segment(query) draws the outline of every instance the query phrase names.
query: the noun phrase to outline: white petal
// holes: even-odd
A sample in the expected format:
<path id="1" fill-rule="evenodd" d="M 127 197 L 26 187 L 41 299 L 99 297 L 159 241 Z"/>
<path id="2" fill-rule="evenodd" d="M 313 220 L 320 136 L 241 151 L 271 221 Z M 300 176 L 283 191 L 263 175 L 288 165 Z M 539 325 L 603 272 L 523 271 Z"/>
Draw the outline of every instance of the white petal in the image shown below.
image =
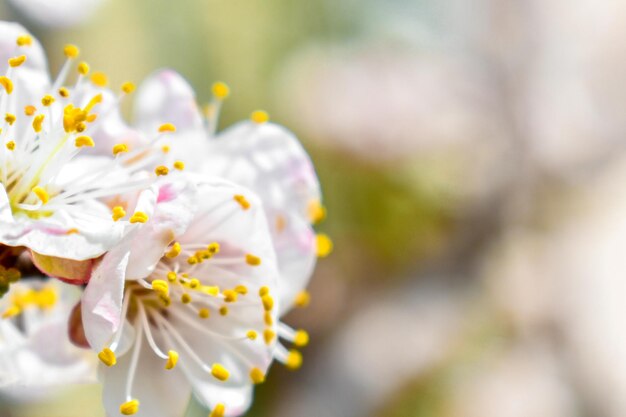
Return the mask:
<path id="1" fill-rule="evenodd" d="M 42 27 L 60 28 L 73 26 L 82 23 L 92 15 L 98 8 L 103 0 L 82 0 L 78 2 L 75 0 L 55 0 L 53 3 L 46 0 L 9 0 L 11 5 L 16 9 L 30 21 Z"/>
<path id="2" fill-rule="evenodd" d="M 153 209 L 148 221 L 144 224 L 140 225 L 131 242 L 131 255 L 126 274 L 126 279 L 134 279 L 148 277 L 163 255 L 165 249 L 177 235 L 181 235 L 187 228 L 195 213 L 195 207 L 196 189 L 195 185 L 183 176 L 173 180 L 161 182 L 155 186 Z M 140 201 L 137 210 L 142 210 Z"/>
<path id="3" fill-rule="evenodd" d="M 153 74 L 144 81 L 138 89 L 135 102 L 135 118 L 138 126 L 142 131 L 156 134 L 159 126 L 165 123 L 173 123 L 176 127 L 178 132 L 195 131 L 202 130 L 203 126 L 202 118 L 196 102 L 194 91 L 183 77 L 172 70 L 160 70 Z"/>
<path id="4" fill-rule="evenodd" d="M 203 167 L 203 171 L 220 176 L 251 189 L 258 194 L 262 201 L 268 216 L 268 221 L 274 240 L 281 275 L 280 292 L 282 314 L 291 307 L 295 295 L 306 286 L 314 268 L 316 257 L 316 249 L 313 229 L 310 224 L 309 209 L 312 202 L 319 202 L 321 198 L 319 182 L 310 159 L 296 137 L 281 126 L 269 123 L 258 125 L 251 122 L 242 122 L 221 133 L 210 145 L 209 157 Z"/>
<path id="5" fill-rule="evenodd" d="M 128 247 L 125 243 L 115 248 L 104 256 L 101 262 L 95 269 L 82 297 L 82 316 L 85 333 L 90 345 L 94 350 L 99 351 L 110 343 L 113 335 L 119 328 L 122 322 L 122 307 L 125 272 L 129 257 Z"/>
<path id="6" fill-rule="evenodd" d="M 175 369 L 171 371 L 164 370 L 164 361 L 156 356 L 150 349 L 144 339 L 132 390 L 132 396 L 140 401 L 139 410 L 135 417 L 182 417 L 190 397 L 191 390 L 188 383 L 180 372 Z M 121 404 L 127 401 L 125 394 L 125 388 L 132 356 L 132 351 L 118 358 L 118 364 L 110 368 L 102 366 L 100 372 L 103 385 L 103 401 L 108 416 L 119 416 L 119 408 Z"/>

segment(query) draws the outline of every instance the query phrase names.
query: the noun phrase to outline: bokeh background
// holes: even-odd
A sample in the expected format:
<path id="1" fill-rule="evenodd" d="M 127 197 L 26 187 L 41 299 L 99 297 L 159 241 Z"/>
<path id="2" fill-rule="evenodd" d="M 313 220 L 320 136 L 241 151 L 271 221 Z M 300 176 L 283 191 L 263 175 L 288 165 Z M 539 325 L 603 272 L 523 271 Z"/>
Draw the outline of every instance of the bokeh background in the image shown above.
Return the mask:
<path id="1" fill-rule="evenodd" d="M 274 365 L 267 381 L 258 391 L 249 417 L 624 417 L 626 406 L 626 138 L 626 2 L 606 0 L 178 0 L 137 0 L 69 1 L 14 0 L 0 3 L 0 18 L 22 22 L 41 40 L 48 52 L 53 73 L 61 67 L 64 43 L 77 43 L 91 66 L 108 74 L 113 86 L 128 80 L 138 82 L 155 69 L 171 66 L 195 86 L 200 103 L 210 100 L 210 85 L 218 79 L 229 83 L 232 93 L 222 112 L 221 127 L 248 116 L 253 109 L 265 108 L 275 120 L 296 132 L 312 156 L 322 183 L 329 218 L 319 228 L 335 240 L 335 253 L 320 262 L 311 284 L 311 307 L 291 313 L 286 322 L 309 330 L 313 341 L 305 350 L 305 366 L 296 374 Z M 102 417 L 98 386 L 83 386 L 48 401 L 26 405 L 4 398 L 0 415 L 14 417 Z M 35 15 L 14 5 L 35 2 Z M 49 10 L 71 4 L 59 17 Z M 208 413 L 191 408 L 188 416 L 204 416 Z M 88 17 L 92 1 L 98 8 Z M 73 23 L 71 11 L 81 13 Z"/>

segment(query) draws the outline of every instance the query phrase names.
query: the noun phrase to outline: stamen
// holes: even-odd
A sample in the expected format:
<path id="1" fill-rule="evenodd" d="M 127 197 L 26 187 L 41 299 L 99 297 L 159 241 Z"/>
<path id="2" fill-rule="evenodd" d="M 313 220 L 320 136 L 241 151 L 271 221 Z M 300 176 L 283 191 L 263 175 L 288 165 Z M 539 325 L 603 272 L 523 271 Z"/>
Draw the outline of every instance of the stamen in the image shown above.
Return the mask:
<path id="1" fill-rule="evenodd" d="M 120 413 L 124 415 L 133 415 L 137 413 L 139 409 L 139 405 L 140 405 L 139 401 L 135 399 L 132 400 L 122 404 L 120 407 Z"/>
<path id="2" fill-rule="evenodd" d="M 79 148 L 82 147 L 93 147 L 96 145 L 95 144 L 92 138 L 88 136 L 80 136 L 75 139 L 75 146 Z"/>
<path id="3" fill-rule="evenodd" d="M 113 155 L 117 155 L 121 153 L 125 153 L 129 151 L 128 145 L 120 143 L 122 144 L 118 144 L 114 145 L 112 150 L 113 154 Z"/>
<path id="4" fill-rule="evenodd" d="M 160 126 L 158 130 L 160 133 L 169 132 L 176 132 L 176 128 L 174 124 L 170 123 L 165 123 Z"/>
<path id="5" fill-rule="evenodd" d="M 225 413 L 225 405 L 221 403 L 217 404 L 210 414 L 209 417 L 224 417 Z"/>
<path id="6" fill-rule="evenodd" d="M 58 91 L 59 95 L 64 98 L 68 98 L 70 94 L 68 89 L 64 87 L 61 87 Z"/>
<path id="7" fill-rule="evenodd" d="M 131 82 L 126 82 L 122 84 L 121 89 L 123 93 L 127 94 L 131 94 L 136 88 L 135 84 L 134 84 Z"/>
<path id="8" fill-rule="evenodd" d="M 116 365 L 117 361 L 115 353 L 109 348 L 107 347 L 102 350 L 98 355 L 98 357 L 102 363 L 109 367 Z"/>
<path id="9" fill-rule="evenodd" d="M 165 166 L 162 165 L 155 168 L 155 174 L 158 176 L 164 176 L 168 174 L 169 173 L 169 169 Z"/>
<path id="10" fill-rule="evenodd" d="M 92 83 L 99 87 L 106 87 L 108 84 L 108 77 L 102 72 L 95 72 L 91 75 L 91 79 L 90 77 Z"/>
<path id="11" fill-rule="evenodd" d="M 170 370 L 174 368 L 176 365 L 178 361 L 179 355 L 176 351 L 170 350 L 168 353 L 168 359 L 166 363 L 165 368 L 166 370 Z"/>
<path id="12" fill-rule="evenodd" d="M 45 116 L 46 115 L 40 114 L 39 114 L 33 119 L 32 126 L 35 132 L 38 133 L 42 131 L 42 127 Z"/>
<path id="13" fill-rule="evenodd" d="M 294 305 L 301 308 L 307 307 L 310 303 L 310 295 L 308 291 L 304 290 L 304 291 L 299 292 L 296 296 L 294 300 Z"/>
<path id="14" fill-rule="evenodd" d="M 14 57 L 9 59 L 8 62 L 10 66 L 14 68 L 17 67 L 21 66 L 26 60 L 27 59 L 26 55 L 22 55 L 20 56 Z"/>
<path id="15" fill-rule="evenodd" d="M 32 105 L 28 105 L 24 107 L 24 112 L 26 116 L 32 116 L 36 111 L 36 107 L 35 107 Z"/>
<path id="16" fill-rule="evenodd" d="M 45 95 L 42 99 L 41 101 L 43 106 L 49 106 L 56 100 L 50 95 Z"/>
<path id="17" fill-rule="evenodd" d="M 250 377 L 251 381 L 255 384 L 260 384 L 264 382 L 265 382 L 265 374 L 260 369 L 255 367 L 250 372 Z"/>
<path id="18" fill-rule="evenodd" d="M 224 366 L 218 363 L 214 363 L 216 364 L 213 364 L 211 370 L 211 374 L 217 379 L 221 381 L 227 381 L 230 375 L 230 372 L 224 368 Z"/>
<path id="19" fill-rule="evenodd" d="M 254 255 L 250 254 L 246 254 L 246 263 L 251 266 L 257 266 L 261 264 L 261 259 L 258 257 Z"/>
<path id="20" fill-rule="evenodd" d="M 7 142 L 6 145 L 5 145 L 8 150 L 12 151 L 14 150 L 16 145 L 14 141 L 10 140 L 12 141 Z"/>
<path id="21" fill-rule="evenodd" d="M 225 83 L 221 82 L 217 82 L 213 84 L 212 88 L 212 92 L 216 99 L 220 100 L 224 100 L 228 97 L 230 93 L 230 89 Z"/>
<path id="22" fill-rule="evenodd" d="M 43 188 L 39 186 L 35 186 L 32 190 L 33 193 L 39 198 L 42 203 L 42 204 L 46 204 L 49 200 L 50 198 L 48 192 Z"/>
<path id="23" fill-rule="evenodd" d="M 253 122 L 257 124 L 261 124 L 265 123 L 269 121 L 269 116 L 267 112 L 261 110 L 257 110 L 252 113 L 250 117 Z"/>
<path id="24" fill-rule="evenodd" d="M 333 243 L 329 236 L 325 234 L 321 233 L 316 236 L 316 240 L 317 256 L 321 258 L 327 257 L 332 251 L 333 247 Z"/>
<path id="25" fill-rule="evenodd" d="M 173 165 L 175 169 L 180 170 L 180 171 L 184 170 L 185 166 L 184 162 L 180 161 L 175 161 Z"/>
<path id="26" fill-rule="evenodd" d="M 85 76 L 89 73 L 90 69 L 90 67 L 88 63 L 83 61 L 79 63 L 77 69 L 79 74 L 83 76 Z"/>
<path id="27" fill-rule="evenodd" d="M 134 213 L 130 219 L 130 223 L 144 223 L 148 221 L 148 217 L 144 212 L 138 211 Z"/>
<path id="28" fill-rule="evenodd" d="M 6 113 L 5 117 L 5 121 L 10 125 L 12 125 L 14 124 L 16 120 L 16 116 L 15 115 L 10 113 Z"/>
<path id="29" fill-rule="evenodd" d="M 8 77 L 4 76 L 0 76 L 0 84 L 4 89 L 7 93 L 7 94 L 11 94 L 13 90 L 13 83 Z"/>
<path id="30" fill-rule="evenodd" d="M 236 195 L 233 197 L 236 202 L 239 203 L 243 210 L 247 210 L 250 208 L 250 204 L 246 198 L 242 195 Z"/>
<path id="31" fill-rule="evenodd" d="M 30 35 L 24 34 L 26 35 L 22 35 L 18 36 L 17 41 L 16 40 L 17 45 L 21 47 L 24 46 L 28 46 L 32 45 L 32 38 Z"/>
<path id="32" fill-rule="evenodd" d="M 117 221 L 126 216 L 126 213 L 122 206 L 114 206 L 112 212 L 112 217 L 114 221 Z"/>
<path id="33" fill-rule="evenodd" d="M 76 45 L 69 44 L 64 47 L 64 53 L 67 58 L 70 59 L 76 58 L 79 54 L 79 49 Z"/>
<path id="34" fill-rule="evenodd" d="M 181 246 L 179 242 L 175 242 L 171 248 L 165 255 L 168 258 L 172 259 L 176 257 L 180 254 L 181 250 Z"/>

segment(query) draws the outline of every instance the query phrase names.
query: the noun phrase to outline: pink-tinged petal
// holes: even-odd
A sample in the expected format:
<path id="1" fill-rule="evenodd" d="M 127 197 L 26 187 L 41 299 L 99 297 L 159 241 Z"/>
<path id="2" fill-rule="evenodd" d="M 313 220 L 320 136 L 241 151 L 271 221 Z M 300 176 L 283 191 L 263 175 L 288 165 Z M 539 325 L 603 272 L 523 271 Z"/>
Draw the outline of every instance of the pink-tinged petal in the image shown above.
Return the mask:
<path id="1" fill-rule="evenodd" d="M 82 298 L 82 316 L 85 333 L 91 347 L 97 352 L 109 344 L 113 335 L 119 328 L 123 319 L 121 315 L 125 277 L 125 272 L 129 257 L 128 245 L 122 244 L 105 255 L 100 263 L 94 270 Z"/>
<path id="2" fill-rule="evenodd" d="M 176 369 L 169 371 L 164 371 L 164 361 L 154 354 L 144 338 L 137 366 L 137 370 L 132 388 L 132 396 L 140 401 L 139 411 L 133 416 L 138 417 L 183 417 L 191 392 L 189 384 L 180 372 Z M 110 368 L 102 366 L 100 370 L 100 374 L 103 386 L 103 399 L 105 410 L 110 417 L 119 416 L 119 406 L 127 401 L 125 390 L 132 359 L 132 351 L 118 358 L 117 364 Z"/>
<path id="3" fill-rule="evenodd" d="M 94 260 L 91 259 L 82 261 L 77 261 L 69 259 L 42 255 L 35 252 L 31 251 L 32 260 L 35 265 L 40 271 L 49 276 L 60 279 L 65 282 L 77 285 L 86 284 L 90 277 L 93 268 Z"/>
<path id="4" fill-rule="evenodd" d="M 202 168 L 204 172 L 220 176 L 253 190 L 261 199 L 265 208 L 273 238 L 281 274 L 280 293 L 282 314 L 292 306 L 295 295 L 306 286 L 314 269 L 316 258 L 315 236 L 311 226 L 310 207 L 321 199 L 320 186 L 311 160 L 295 136 L 281 126 L 269 123 L 259 125 L 251 122 L 242 122 L 226 130 L 210 143 L 209 157 Z"/>
<path id="5" fill-rule="evenodd" d="M 140 200 L 137 206 L 137 210 L 142 210 L 142 205 L 153 205 L 152 212 L 147 222 L 138 226 L 138 230 L 132 235 L 130 259 L 126 274 L 126 279 L 135 279 L 147 277 L 152 271 L 163 255 L 166 248 L 174 239 L 178 235 L 182 234 L 187 228 L 195 213 L 196 186 L 184 176 L 170 181 L 164 181 L 157 184 L 152 194 L 155 202 L 145 203 Z"/>
<path id="6" fill-rule="evenodd" d="M 194 91 L 183 77 L 174 71 L 165 69 L 158 71 L 146 79 L 138 89 L 135 100 L 135 117 L 137 126 L 144 132 L 157 133 L 159 126 L 165 123 L 172 123 L 176 126 L 177 132 L 200 131 L 204 128 L 202 118 L 197 105 Z"/>

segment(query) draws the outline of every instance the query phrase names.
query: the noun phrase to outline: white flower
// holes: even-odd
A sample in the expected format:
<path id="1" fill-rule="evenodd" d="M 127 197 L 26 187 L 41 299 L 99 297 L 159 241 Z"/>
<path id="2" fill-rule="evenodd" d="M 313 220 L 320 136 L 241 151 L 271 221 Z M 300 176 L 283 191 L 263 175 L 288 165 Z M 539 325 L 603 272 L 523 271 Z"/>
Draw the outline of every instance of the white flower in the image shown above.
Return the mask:
<path id="1" fill-rule="evenodd" d="M 103 0 L 57 0 L 53 1 L 41 0 L 9 0 L 10 5 L 21 13 L 30 21 L 39 26 L 55 28 L 60 28 L 74 26 L 85 22 L 100 6 Z"/>
<path id="2" fill-rule="evenodd" d="M 107 156 L 88 156 L 85 151 L 128 131 L 121 121 L 117 105 L 122 96 L 135 87 L 126 83 L 119 98 L 101 87 L 106 83 L 106 76 L 96 72 L 88 79 L 89 65 L 84 62 L 78 63 L 78 77 L 74 87 L 63 86 L 79 51 L 73 44 L 65 47 L 66 62 L 56 80 L 50 81 L 45 60 L 39 44 L 20 25 L 0 22 L 0 82 L 0 113 L 4 119 L 0 136 L 0 243 L 10 246 L 24 246 L 36 253 L 35 261 L 40 268 L 53 275 L 61 275 L 74 264 L 58 258 L 79 261 L 96 258 L 118 243 L 133 223 L 145 221 L 148 213 L 126 214 L 122 207 L 114 208 L 116 196 L 147 188 L 159 174 L 150 172 L 160 157 L 156 152 L 127 146 L 109 147 Z M 90 269 L 88 265 L 76 269 L 79 276 L 71 279 L 83 279 Z"/>
<path id="3" fill-rule="evenodd" d="M 191 392 L 216 415 L 239 415 L 249 407 L 253 383 L 261 383 L 275 354 L 276 335 L 282 331 L 277 324 L 278 300 L 273 298 L 277 288 L 278 278 L 274 249 L 261 203 L 249 190 L 218 179 L 181 174 L 170 176 L 171 180 L 159 184 L 157 203 L 151 219 L 135 231 L 124 243 L 107 254 L 95 270 L 82 300 L 82 314 L 85 333 L 91 347 L 98 351 L 103 365 L 104 402 L 109 415 L 168 416 L 177 417 L 183 414 Z M 285 351 L 280 353 L 285 361 L 298 362 L 299 356 Z M 122 325 L 117 318 L 120 314 L 125 320 Z"/>
<path id="4" fill-rule="evenodd" d="M 218 134 L 215 133 L 222 101 L 229 95 L 229 89 L 224 83 L 216 83 L 213 87 L 214 99 L 208 108 L 205 116 L 199 111 L 193 90 L 181 76 L 173 71 L 165 70 L 156 73 L 142 84 L 138 90 L 135 109 L 137 128 L 143 131 L 152 131 L 163 120 L 172 121 L 177 127 L 176 133 L 171 136 L 171 158 L 184 160 L 187 170 L 214 175 L 227 179 L 252 190 L 260 197 L 266 214 L 277 256 L 281 279 L 279 287 L 281 314 L 287 311 L 297 299 L 301 302 L 306 301 L 307 295 L 302 292 L 306 286 L 314 268 L 317 252 L 325 256 L 332 245 L 326 235 L 316 236 L 311 224 L 323 219 L 326 211 L 321 204 L 320 186 L 311 160 L 295 136 L 284 128 L 269 122 L 267 113 L 260 111 L 253 112 L 250 120 L 241 122 Z"/>
<path id="5" fill-rule="evenodd" d="M 0 320 L 0 394 L 11 397 L 15 401 L 28 401 L 34 398 L 48 396 L 66 387 L 68 384 L 90 382 L 95 379 L 95 363 L 87 351 L 74 347 L 67 338 L 67 323 L 69 314 L 81 295 L 78 288 L 61 284 L 56 280 L 44 281 L 27 278 L 12 286 L 10 292 L 0 300 L 0 312 L 3 316 Z"/>

